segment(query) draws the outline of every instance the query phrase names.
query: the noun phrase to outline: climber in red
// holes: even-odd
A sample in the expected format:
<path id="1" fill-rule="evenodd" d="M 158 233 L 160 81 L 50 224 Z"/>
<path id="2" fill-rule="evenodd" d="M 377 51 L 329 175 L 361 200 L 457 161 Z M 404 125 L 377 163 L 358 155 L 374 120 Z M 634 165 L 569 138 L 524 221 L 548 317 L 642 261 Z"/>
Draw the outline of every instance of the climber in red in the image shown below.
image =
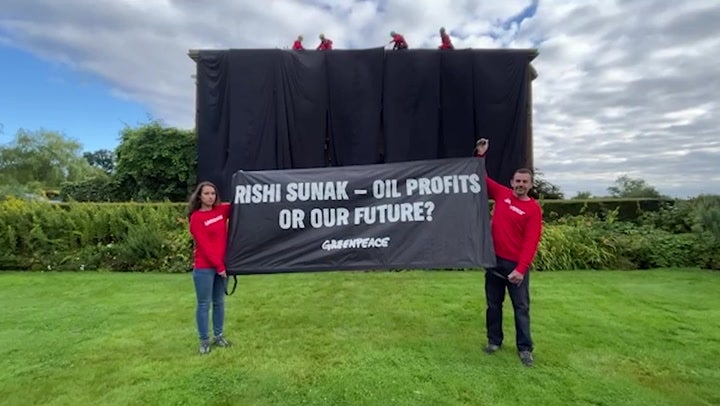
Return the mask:
<path id="1" fill-rule="evenodd" d="M 317 48 L 317 50 L 332 50 L 333 41 L 326 37 L 321 33 L 319 36 L 320 41 L 321 41 Z"/>
<path id="2" fill-rule="evenodd" d="M 390 34 L 393 39 L 389 43 L 394 43 L 393 48 L 393 50 L 401 50 L 408 49 L 408 45 L 403 36 L 399 34 L 394 31 L 393 30 Z"/>
<path id="3" fill-rule="evenodd" d="M 439 47 L 439 49 L 443 50 L 448 49 L 452 50 L 454 47 L 449 36 L 446 32 L 444 27 L 440 27 L 440 35 L 442 43 Z"/>
<path id="4" fill-rule="evenodd" d="M 302 34 L 301 36 L 300 34 L 294 42 L 292 48 L 294 50 L 304 50 L 304 48 L 302 44 L 303 38 Z"/>

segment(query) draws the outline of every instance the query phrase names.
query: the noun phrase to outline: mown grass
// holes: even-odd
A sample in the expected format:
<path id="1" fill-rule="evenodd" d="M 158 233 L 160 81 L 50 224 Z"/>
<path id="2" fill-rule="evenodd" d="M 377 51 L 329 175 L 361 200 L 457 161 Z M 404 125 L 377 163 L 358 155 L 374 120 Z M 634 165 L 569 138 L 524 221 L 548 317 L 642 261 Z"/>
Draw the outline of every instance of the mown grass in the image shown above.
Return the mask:
<path id="1" fill-rule="evenodd" d="M 99 273 L 0 273 L 0 403 L 10 405 L 152 404 L 173 405 L 420 405 L 703 405 L 720 404 L 720 368 L 720 273 L 696 270 L 657 270 L 653 271 L 533 273 L 531 282 L 533 330 L 536 347 L 536 367 L 524 368 L 513 349 L 514 331 L 509 303 L 505 315 L 506 345 L 497 355 L 485 355 L 483 272 L 345 272 L 273 275 L 240 277 L 237 293 L 227 299 L 226 335 L 235 343 L 230 349 L 216 349 L 208 356 L 197 355 L 191 275 Z"/>

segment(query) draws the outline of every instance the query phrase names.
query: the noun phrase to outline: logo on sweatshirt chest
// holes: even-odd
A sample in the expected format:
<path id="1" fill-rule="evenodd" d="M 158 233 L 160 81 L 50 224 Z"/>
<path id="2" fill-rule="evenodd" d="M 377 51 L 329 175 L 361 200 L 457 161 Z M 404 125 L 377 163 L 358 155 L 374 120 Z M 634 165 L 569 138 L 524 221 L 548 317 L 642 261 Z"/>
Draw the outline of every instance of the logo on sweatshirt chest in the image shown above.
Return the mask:
<path id="1" fill-rule="evenodd" d="M 219 215 L 215 217 L 204 221 L 204 225 L 207 226 L 209 226 L 215 223 L 223 220 L 223 215 Z"/>
<path id="2" fill-rule="evenodd" d="M 527 214 L 523 210 L 512 204 L 511 199 L 507 198 L 503 200 L 505 201 L 503 202 L 507 203 L 510 210 L 520 215 L 524 215 Z"/>

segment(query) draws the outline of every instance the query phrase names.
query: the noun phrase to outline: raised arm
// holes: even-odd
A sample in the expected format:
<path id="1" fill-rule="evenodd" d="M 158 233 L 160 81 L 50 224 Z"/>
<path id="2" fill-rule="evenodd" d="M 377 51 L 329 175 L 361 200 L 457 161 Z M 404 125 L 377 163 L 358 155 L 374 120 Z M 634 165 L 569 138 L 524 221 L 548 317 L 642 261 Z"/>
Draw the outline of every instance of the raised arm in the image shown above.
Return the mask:
<path id="1" fill-rule="evenodd" d="M 495 200 L 497 196 L 501 195 L 505 191 L 510 189 L 495 181 L 488 176 L 487 171 L 485 171 L 485 175 L 486 183 L 488 191 L 488 195 L 490 199 Z M 477 157 L 485 158 L 487 151 L 489 147 L 489 142 L 486 138 L 481 138 L 476 142 L 475 153 Z"/>

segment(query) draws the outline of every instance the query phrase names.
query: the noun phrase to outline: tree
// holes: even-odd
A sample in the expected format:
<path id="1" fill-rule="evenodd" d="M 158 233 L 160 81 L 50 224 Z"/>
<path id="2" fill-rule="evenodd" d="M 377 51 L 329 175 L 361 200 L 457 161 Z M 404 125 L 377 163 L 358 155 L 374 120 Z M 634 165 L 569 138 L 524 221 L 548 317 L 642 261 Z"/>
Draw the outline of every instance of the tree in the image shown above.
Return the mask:
<path id="1" fill-rule="evenodd" d="M 109 174 L 114 171 L 115 163 L 115 152 L 105 149 L 101 149 L 93 152 L 84 152 L 83 156 L 88 163 L 92 166 L 102 169 L 105 173 Z"/>
<path id="2" fill-rule="evenodd" d="M 45 188 L 58 188 L 63 182 L 79 180 L 97 173 L 81 155 L 81 145 L 76 141 L 72 140 L 57 132 L 44 130 L 30 131 L 19 129 L 16 134 L 14 140 L 4 146 L 0 147 L 0 180 L 5 184 L 12 184 L 23 185 L 38 184 Z"/>
<path id="3" fill-rule="evenodd" d="M 158 200 L 185 201 L 195 184 L 197 161 L 197 145 L 194 131 L 161 126 L 159 122 L 151 122 L 136 128 L 125 128 L 121 134 L 121 141 L 116 150 L 117 159 L 114 176 L 121 190 L 129 199 L 144 200 Z"/>
<path id="4" fill-rule="evenodd" d="M 616 179 L 613 186 L 606 188 L 612 197 L 627 198 L 658 198 L 663 197 L 655 188 L 647 184 L 645 180 L 637 178 L 631 178 L 627 175 L 623 175 Z"/>
<path id="5" fill-rule="evenodd" d="M 558 186 L 551 183 L 544 178 L 544 174 L 536 168 L 534 172 L 533 180 L 533 188 L 528 195 L 536 199 L 563 199 L 564 195 Z"/>
<path id="6" fill-rule="evenodd" d="M 579 191 L 581 192 L 577 192 L 577 193 L 572 199 L 580 200 L 584 200 L 589 199 L 593 197 L 591 192 L 587 191 Z"/>

